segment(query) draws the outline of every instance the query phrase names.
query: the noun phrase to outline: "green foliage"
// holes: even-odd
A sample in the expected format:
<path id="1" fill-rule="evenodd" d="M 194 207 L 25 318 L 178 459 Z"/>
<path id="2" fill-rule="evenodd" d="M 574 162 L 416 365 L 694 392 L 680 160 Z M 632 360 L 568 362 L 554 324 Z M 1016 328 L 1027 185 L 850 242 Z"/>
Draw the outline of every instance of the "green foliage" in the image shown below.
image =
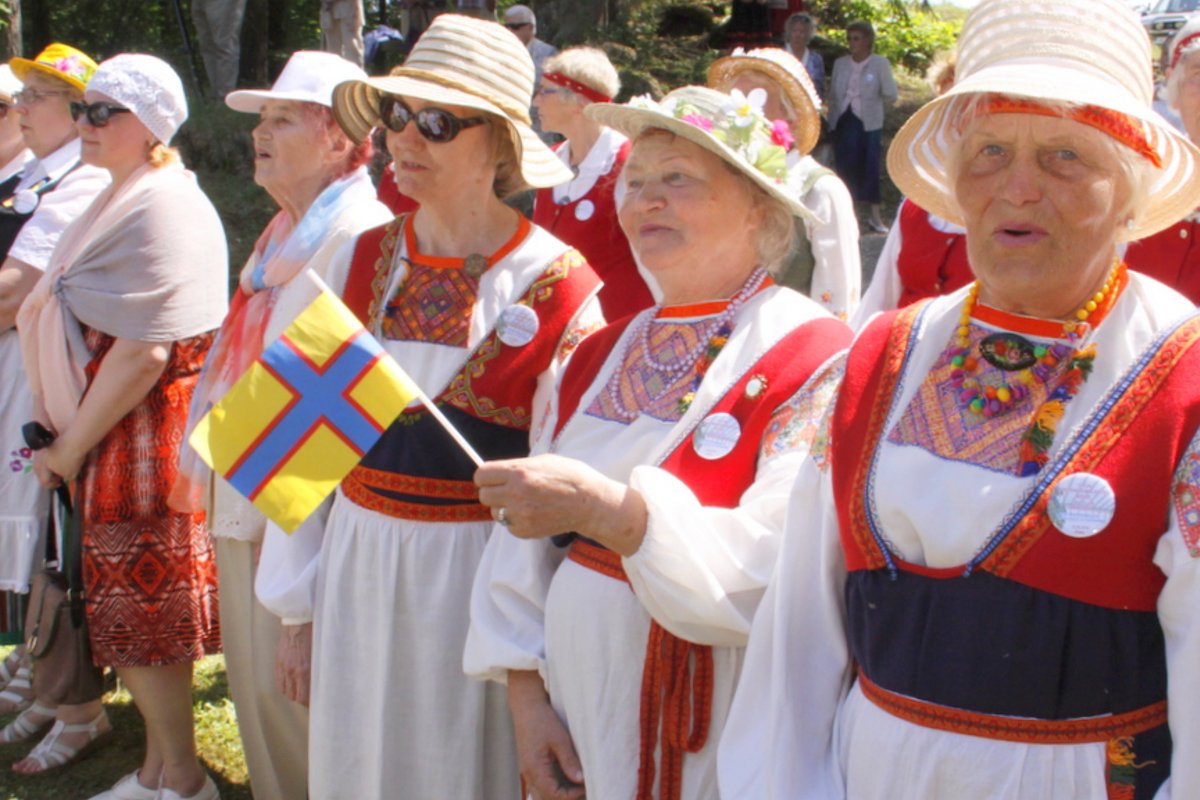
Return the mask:
<path id="1" fill-rule="evenodd" d="M 664 11 L 673 6 L 703 6 L 703 3 L 684 0 L 630 0 L 620 18 L 608 25 L 596 28 L 587 42 L 604 48 L 621 73 L 622 85 L 621 100 L 644 93 L 658 97 L 679 86 L 705 83 L 709 66 L 719 53 L 709 48 L 709 34 L 672 38 L 658 36 L 659 23 Z"/>
<path id="2" fill-rule="evenodd" d="M 845 50 L 846 40 L 844 26 L 855 19 L 869 20 L 876 29 L 875 52 L 886 57 L 893 63 L 922 76 L 938 52 L 951 49 L 954 45 L 961 26 L 961 18 L 957 13 L 945 18 L 938 12 L 876 0 L 831 0 L 817 8 L 821 18 L 821 35 L 830 41 L 840 50 Z"/>

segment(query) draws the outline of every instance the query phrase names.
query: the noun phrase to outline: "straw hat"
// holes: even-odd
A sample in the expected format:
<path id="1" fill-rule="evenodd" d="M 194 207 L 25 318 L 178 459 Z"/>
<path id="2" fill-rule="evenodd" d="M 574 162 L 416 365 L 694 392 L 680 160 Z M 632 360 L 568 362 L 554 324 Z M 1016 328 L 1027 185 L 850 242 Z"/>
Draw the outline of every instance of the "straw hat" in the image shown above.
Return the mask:
<path id="1" fill-rule="evenodd" d="M 342 82 L 367 79 L 367 74 L 355 64 L 333 53 L 318 51 L 297 51 L 290 57 L 281 73 L 269 90 L 240 90 L 229 93 L 225 98 L 226 105 L 235 111 L 258 114 L 268 100 L 307 102 L 331 108 L 333 89 Z"/>
<path id="2" fill-rule="evenodd" d="M 795 112 L 796 118 L 792 125 L 796 138 L 795 147 L 800 154 L 808 154 L 816 144 L 820 134 L 820 98 L 804 66 L 794 56 L 779 48 L 763 48 L 746 51 L 739 48 L 729 56 L 718 59 L 710 67 L 708 73 L 708 85 L 720 91 L 729 91 L 743 72 L 762 72 L 780 86 Z"/>
<path id="3" fill-rule="evenodd" d="M 784 203 L 796 215 L 817 223 L 815 215 L 801 203 L 787 187 L 787 148 L 770 121 L 736 89 L 728 95 L 706 87 L 689 86 L 674 90 L 657 103 L 648 96 L 637 97 L 625 105 L 593 104 L 585 107 L 584 114 L 634 140 L 647 130 L 662 129 L 699 146 L 718 156 L 750 179 L 771 197 Z"/>
<path id="4" fill-rule="evenodd" d="M 912 116 L 895 136 L 887 156 L 888 172 L 901 191 L 930 212 L 961 225 L 964 221 L 953 196 L 946 169 L 958 146 L 956 102 L 962 96 L 993 93 L 1035 100 L 1060 101 L 1111 110 L 1135 120 L 1162 162 L 1149 187 L 1147 207 L 1141 209 L 1130 238 L 1142 238 L 1172 225 L 1200 205 L 1200 152 L 1152 110 L 1151 45 L 1136 15 L 1120 0 L 983 0 L 968 16 L 958 42 L 957 83 Z"/>
<path id="5" fill-rule="evenodd" d="M 127 107 L 160 142 L 168 144 L 188 116 L 188 106 L 182 83 L 174 69 L 163 60 L 148 54 L 129 53 L 117 55 L 101 63 L 88 84 L 89 90 L 103 95 Z"/>
<path id="6" fill-rule="evenodd" d="M 31 70 L 40 72 L 63 81 L 82 92 L 97 68 L 97 63 L 81 51 L 71 46 L 59 43 L 52 43 L 42 50 L 34 59 L 14 58 L 8 62 L 17 78 L 23 82 L 27 80 L 27 75 Z"/>
<path id="7" fill-rule="evenodd" d="M 537 188 L 554 186 L 572 180 L 573 174 L 533 131 L 529 112 L 534 86 L 534 66 L 527 48 L 509 31 L 497 23 L 459 15 L 442 14 L 436 17 L 411 51 L 403 66 L 388 76 L 342 83 L 335 88 L 333 114 L 350 138 L 360 143 L 379 122 L 380 97 L 384 94 L 416 98 L 433 103 L 455 105 L 492 114 L 506 121 L 521 164 L 521 173 L 527 185 Z"/>

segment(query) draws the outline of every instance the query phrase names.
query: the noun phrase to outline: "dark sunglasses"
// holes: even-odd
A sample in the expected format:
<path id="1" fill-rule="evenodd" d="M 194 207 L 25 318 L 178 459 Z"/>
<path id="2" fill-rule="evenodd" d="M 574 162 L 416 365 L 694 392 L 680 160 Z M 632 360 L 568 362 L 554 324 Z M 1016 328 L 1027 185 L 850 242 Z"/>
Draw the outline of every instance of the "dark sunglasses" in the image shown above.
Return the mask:
<path id="1" fill-rule="evenodd" d="M 443 109 L 435 107 L 427 107 L 415 112 L 399 98 L 384 96 L 381 100 L 380 114 L 382 123 L 390 130 L 398 133 L 404 130 L 410 121 L 415 122 L 418 131 L 426 140 L 436 143 L 451 142 L 462 130 L 487 123 L 487 119 L 483 116 L 460 118 Z"/>
<path id="2" fill-rule="evenodd" d="M 532 23 L 525 22 L 523 23 L 504 23 L 504 27 L 508 29 L 513 31 L 518 30 L 527 26 L 531 25 Z"/>
<path id="3" fill-rule="evenodd" d="M 89 124 L 94 127 L 101 128 L 109 124 L 112 116 L 119 113 L 130 113 L 130 109 L 124 107 L 98 102 L 89 104 L 84 102 L 72 101 L 69 106 L 72 119 L 77 121 L 80 117 L 85 115 Z"/>

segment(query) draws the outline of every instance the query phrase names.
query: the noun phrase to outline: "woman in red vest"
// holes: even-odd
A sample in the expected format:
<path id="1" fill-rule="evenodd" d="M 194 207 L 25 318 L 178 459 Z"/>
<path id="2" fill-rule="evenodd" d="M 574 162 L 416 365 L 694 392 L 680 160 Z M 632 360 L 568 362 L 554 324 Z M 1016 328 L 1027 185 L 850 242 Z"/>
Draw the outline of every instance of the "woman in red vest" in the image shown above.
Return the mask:
<path id="1" fill-rule="evenodd" d="M 831 458 L 805 464 L 795 487 L 779 569 L 760 608 L 720 756 L 720 791 L 725 797 L 1001 800 L 1200 797 L 1194 744 L 1200 733 L 1200 447 L 1200 322 L 1187 298 L 1126 268 L 1122 243 L 1169 227 L 1200 203 L 1200 152 L 1151 110 L 1150 41 L 1123 0 L 983 0 L 968 17 L 959 40 L 958 82 L 912 117 L 894 139 L 887 162 L 894 181 L 918 205 L 963 227 L 976 281 L 952 293 L 876 317 L 856 338 L 833 411 L 825 423 Z"/>
<path id="2" fill-rule="evenodd" d="M 476 579 L 465 665 L 469 673 L 507 683 L 524 780 L 538 798 L 714 798 L 716 747 L 740 664 L 749 623 L 776 558 L 786 503 L 799 465 L 824 444 L 811 438 L 839 374 L 826 366 L 848 343 L 849 329 L 811 301 L 770 278 L 789 252 L 795 215 L 810 215 L 785 184 L 787 142 L 755 106 L 707 88 L 685 86 L 656 103 L 642 97 L 623 107 L 597 103 L 587 113 L 633 139 L 619 219 L 637 257 L 662 289 L 660 304 L 603 330 L 581 344 L 564 373 L 552 418 L 531 459 L 486 463 L 476 474 L 481 499 L 508 530 L 494 533 Z"/>

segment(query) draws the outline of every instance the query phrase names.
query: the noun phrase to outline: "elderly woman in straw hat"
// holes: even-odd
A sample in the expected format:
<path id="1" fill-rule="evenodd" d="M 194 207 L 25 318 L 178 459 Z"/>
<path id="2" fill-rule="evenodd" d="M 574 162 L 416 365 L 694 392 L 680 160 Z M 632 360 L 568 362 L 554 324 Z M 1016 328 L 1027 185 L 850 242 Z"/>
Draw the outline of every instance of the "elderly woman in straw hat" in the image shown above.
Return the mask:
<path id="1" fill-rule="evenodd" d="M 777 572 L 754 622 L 747 660 L 721 750 L 721 790 L 729 798 L 851 797 L 861 800 L 1200 797 L 1196 744 L 1200 729 L 1200 460 L 1200 321 L 1186 297 L 1125 268 L 1120 244 L 1171 226 L 1200 202 L 1200 152 L 1151 110 L 1150 42 L 1135 16 L 1121 0 L 983 0 L 968 17 L 959 40 L 958 83 L 912 116 L 892 144 L 888 165 L 897 185 L 924 208 L 964 226 L 975 282 L 957 292 L 878 317 L 855 339 L 828 429 L 830 459 L 804 465 Z M 822 499 L 815 505 L 800 502 L 815 487 Z"/>
<path id="2" fill-rule="evenodd" d="M 1179 291 L 1195 303 L 1200 303 L 1200 208 L 1186 218 L 1156 234 L 1133 243 L 1125 255 L 1130 267 L 1156 278 Z M 1178 113 L 1190 140 L 1200 145 L 1200 15 L 1196 15 L 1176 33 L 1167 47 L 1167 67 L 1166 100 L 1170 109 Z"/>
<path id="3" fill-rule="evenodd" d="M 708 75 L 708 85 L 723 92 L 735 91 L 749 103 L 760 108 L 774 123 L 776 138 L 792 139 L 788 154 L 788 184 L 813 215 L 798 221 L 797 239 L 778 282 L 812 297 L 841 320 L 853 314 L 859 299 L 861 280 L 861 262 L 858 244 L 859 234 L 853 202 L 846 187 L 833 171 L 821 166 L 810 154 L 820 134 L 820 100 L 804 66 L 794 56 L 774 47 L 736 52 L 711 64 Z"/>
<path id="4" fill-rule="evenodd" d="M 485 464 L 476 475 L 481 497 L 508 530 L 492 537 L 476 580 L 465 666 L 474 675 L 507 682 L 524 779 L 538 798 L 715 798 L 715 748 L 730 701 L 752 615 L 774 565 L 788 496 L 800 463 L 821 449 L 812 436 L 840 374 L 828 365 L 850 340 L 848 328 L 807 298 L 776 284 L 770 276 L 789 251 L 794 215 L 810 215 L 786 185 L 786 147 L 772 140 L 772 125 L 757 109 L 708 88 L 685 87 L 655 103 L 643 97 L 623 107 L 597 103 L 587 114 L 633 139 L 619 218 L 637 257 L 663 291 L 660 304 L 597 332 L 580 346 L 562 377 L 554 412 L 532 458 Z"/>
<path id="5" fill-rule="evenodd" d="M 384 127 L 400 190 L 421 204 L 417 211 L 359 235 L 330 272 L 329 282 L 461 434 L 486 459 L 527 454 L 531 427 L 537 425 L 560 358 L 599 317 L 593 297 L 599 281 L 580 255 L 506 206 L 504 196 L 569 180 L 570 173 L 530 128 L 528 110 L 534 85 L 534 67 L 521 41 L 495 22 L 442 14 L 427 29 L 403 65 L 390 76 L 343 83 L 334 90 L 334 115 L 351 138 L 361 142 L 376 124 Z M 305 523 L 323 543 L 315 560 L 269 557 L 270 538 L 259 569 L 259 587 L 293 567 L 314 573 L 309 792 L 314 799 L 399 797 L 512 798 L 519 792 L 512 730 L 502 688 L 469 681 L 461 671 L 470 585 L 493 524 L 471 481 L 474 465 L 427 408 L 418 403 L 407 409 L 340 487 L 328 508 Z"/>
<path id="6" fill-rule="evenodd" d="M 168 144 L 188 114 L 180 77 L 163 60 L 144 54 L 120 54 L 100 64 L 81 101 L 73 104 L 85 162 L 109 171 L 114 181 L 63 235 L 46 272 L 19 310 L 18 327 L 38 419 L 58 436 L 34 457 L 34 471 L 47 488 L 70 482 L 79 507 L 87 611 L 93 659 L 98 665 L 113 666 L 134 697 L 146 725 L 146 753 L 141 767 L 94 800 L 126 800 L 155 797 L 165 800 L 215 800 L 219 791 L 196 760 L 190 688 L 194 661 L 221 650 L 214 555 L 203 512 L 175 512 L 166 501 L 175 478 L 190 396 L 226 306 L 226 243 L 217 213 Z M 62 706 L 51 733 L 13 770 L 28 775 L 61 766 L 104 735 L 109 726 L 98 700 L 81 706 Z"/>
<path id="7" fill-rule="evenodd" d="M 234 91 L 225 97 L 226 104 L 237 111 L 259 115 L 253 132 L 255 181 L 281 206 L 250 255 L 192 401 L 189 428 L 228 391 L 232 384 L 312 299 L 317 287 L 306 275 L 324 276 L 342 247 L 362 232 L 392 218 L 386 207 L 375 199 L 375 190 L 365 166 L 373 151 L 369 140 L 352 143 L 335 121 L 331 112 L 333 88 L 342 81 L 367 78 L 358 66 L 330 52 L 294 52 L 271 89 Z M 266 518 L 221 478 L 214 478 L 190 448 L 184 453 L 172 502 L 182 508 L 199 509 L 209 497 L 209 480 L 216 480 L 211 524 L 219 569 L 222 630 L 226 666 L 254 794 L 261 800 L 300 798 L 306 794 L 307 733 L 308 671 L 311 636 L 311 579 L 292 584 L 259 586 L 260 603 L 255 596 L 255 568 L 262 547 Z M 295 551 L 307 555 L 305 538 L 282 536 L 268 559 L 287 558 Z"/>
<path id="8" fill-rule="evenodd" d="M 653 297 L 633 258 L 628 241 L 618 224 L 615 194 L 618 178 L 629 153 L 629 139 L 585 115 L 585 109 L 595 103 L 610 103 L 621 89 L 618 72 L 601 49 L 575 46 L 549 58 L 534 99 L 543 131 L 562 134 L 566 139 L 554 151 L 575 176 L 570 181 L 536 192 L 532 221 L 580 250 L 604 282 L 598 296 L 606 319 L 615 320 L 653 305 Z"/>

